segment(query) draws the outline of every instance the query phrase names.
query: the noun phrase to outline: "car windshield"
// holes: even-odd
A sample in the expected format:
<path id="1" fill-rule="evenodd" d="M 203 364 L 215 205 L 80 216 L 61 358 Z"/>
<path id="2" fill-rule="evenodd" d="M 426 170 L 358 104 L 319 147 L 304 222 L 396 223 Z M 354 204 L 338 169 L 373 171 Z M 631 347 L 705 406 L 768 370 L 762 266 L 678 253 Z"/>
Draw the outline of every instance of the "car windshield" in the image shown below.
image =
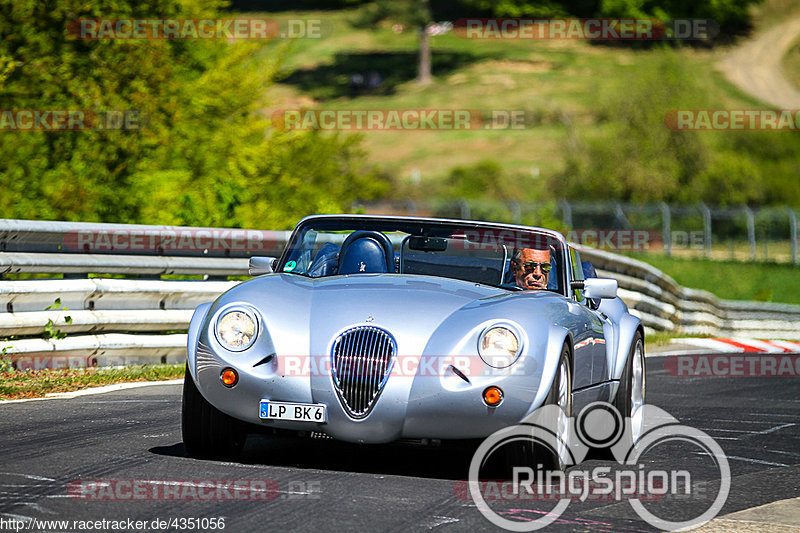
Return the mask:
<path id="1" fill-rule="evenodd" d="M 342 218 L 325 217 L 306 220 L 297 227 L 277 267 L 277 271 L 315 278 L 342 275 L 373 274 L 407 274 L 443 277 L 505 288 L 510 290 L 541 289 L 564 293 L 565 277 L 564 245 L 556 235 L 541 230 L 453 222 L 403 219 Z"/>

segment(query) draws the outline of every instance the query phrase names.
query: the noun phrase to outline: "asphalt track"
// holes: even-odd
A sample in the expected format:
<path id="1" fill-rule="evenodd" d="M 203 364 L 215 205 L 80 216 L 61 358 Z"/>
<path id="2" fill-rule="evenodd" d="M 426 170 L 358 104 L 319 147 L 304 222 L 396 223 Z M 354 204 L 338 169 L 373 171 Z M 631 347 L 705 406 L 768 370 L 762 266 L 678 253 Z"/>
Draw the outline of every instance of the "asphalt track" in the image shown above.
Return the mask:
<path id="1" fill-rule="evenodd" d="M 11 530 L 11 520 L 23 520 L 28 530 L 79 531 L 89 525 L 71 521 L 143 521 L 149 530 L 212 531 L 211 527 L 181 529 L 188 521 L 160 529 L 153 519 L 225 518 L 225 531 L 495 531 L 500 530 L 479 513 L 474 503 L 459 490 L 466 478 L 470 454 L 460 449 L 405 446 L 360 446 L 315 439 L 271 441 L 261 436 L 250 437 L 240 461 L 230 462 L 191 459 L 185 455 L 180 434 L 180 385 L 158 385 L 72 398 L 0 404 L 0 531 Z M 798 378 L 674 377 L 664 371 L 665 358 L 648 358 L 648 402 L 666 410 L 682 423 L 705 431 L 721 445 L 729 460 L 732 478 L 730 493 L 720 515 L 800 495 L 800 382 Z M 226 494 L 212 501 L 163 499 L 152 502 L 128 497 L 129 491 L 118 492 L 116 500 L 88 501 L 68 492 L 80 480 L 114 480 L 185 481 L 239 479 L 264 480 L 277 491 L 266 501 L 238 501 Z M 639 518 L 626 501 L 572 501 L 564 514 L 545 531 L 655 531 L 654 527 Z M 720 478 L 713 464 L 702 463 L 697 452 L 666 447 L 649 455 L 650 464 L 674 469 L 691 468 L 693 483 L 713 494 Z M 552 502 L 506 501 L 491 505 L 507 518 L 532 519 L 553 506 Z M 678 520 L 690 513 L 692 503 L 666 497 L 652 504 Z M 613 461 L 596 457 L 580 467 L 615 466 Z M 31 520 L 70 520 L 48 528 Z"/>

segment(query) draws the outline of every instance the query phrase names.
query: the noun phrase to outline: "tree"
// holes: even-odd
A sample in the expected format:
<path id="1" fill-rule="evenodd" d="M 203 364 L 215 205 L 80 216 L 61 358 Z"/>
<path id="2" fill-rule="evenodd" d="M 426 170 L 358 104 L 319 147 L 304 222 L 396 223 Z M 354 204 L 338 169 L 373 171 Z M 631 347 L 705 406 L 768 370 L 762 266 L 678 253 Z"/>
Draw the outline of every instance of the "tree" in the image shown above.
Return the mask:
<path id="1" fill-rule="evenodd" d="M 284 55 L 282 43 L 175 40 L 109 40 L 87 41 L 66 37 L 67 23 L 80 18 L 194 19 L 220 17 L 217 0 L 155 0 L 145 3 L 134 0 L 100 0 L 88 3 L 81 0 L 0 0 L 0 79 L 0 109 L 84 110 L 101 113 L 112 110 L 136 111 L 142 119 L 138 130 L 91 129 L 82 131 L 4 131 L 0 137 L 0 210 L 6 218 L 22 218 L 265 227 L 290 227 L 302 216 L 323 210 L 342 211 L 356 200 L 370 200 L 386 182 L 364 163 L 364 154 L 357 149 L 358 140 L 342 137 L 322 137 L 313 132 L 273 133 L 258 106 Z M 295 163 L 302 160 L 311 163 L 301 168 Z M 306 153 L 314 153 L 315 160 L 307 161 Z"/>
<path id="2" fill-rule="evenodd" d="M 433 22 L 433 15 L 429 0 L 377 0 L 374 4 L 370 4 L 365 7 L 364 16 L 367 23 L 376 24 L 385 19 L 401 25 L 414 28 L 419 37 L 417 82 L 422 85 L 429 85 L 432 80 L 430 37 L 427 30 L 429 25 Z"/>

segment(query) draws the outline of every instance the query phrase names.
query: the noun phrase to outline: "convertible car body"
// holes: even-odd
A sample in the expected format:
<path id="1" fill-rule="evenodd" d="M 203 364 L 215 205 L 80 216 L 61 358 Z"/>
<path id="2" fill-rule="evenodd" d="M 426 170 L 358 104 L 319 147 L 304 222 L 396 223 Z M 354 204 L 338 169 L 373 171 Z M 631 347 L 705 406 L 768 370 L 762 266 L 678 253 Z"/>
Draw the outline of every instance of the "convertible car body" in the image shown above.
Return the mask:
<path id="1" fill-rule="evenodd" d="M 267 264 L 266 273 L 242 283 L 195 311 L 188 334 L 188 365 L 183 398 L 183 437 L 188 454 L 196 456 L 230 455 L 240 449 L 248 431 L 296 432 L 361 443 L 384 443 L 407 439 L 477 439 L 522 421 L 545 402 L 560 405 L 567 415 L 594 401 L 614 402 L 627 417 L 644 402 L 643 327 L 616 295 L 616 281 L 594 278 L 594 269 L 555 231 L 521 226 L 457 220 L 353 215 L 309 216 L 297 225 L 280 259 L 255 258 L 250 265 Z M 540 275 L 541 290 L 522 290 L 517 284 L 514 265 L 526 249 L 550 259 L 523 265 Z"/>

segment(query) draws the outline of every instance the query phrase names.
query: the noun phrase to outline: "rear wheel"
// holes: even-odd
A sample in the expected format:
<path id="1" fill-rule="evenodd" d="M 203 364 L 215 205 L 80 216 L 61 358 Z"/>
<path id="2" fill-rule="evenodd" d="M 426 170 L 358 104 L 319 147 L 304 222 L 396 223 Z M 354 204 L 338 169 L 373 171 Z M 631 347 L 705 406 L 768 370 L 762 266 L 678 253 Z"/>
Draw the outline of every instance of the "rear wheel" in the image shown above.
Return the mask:
<path id="1" fill-rule="evenodd" d="M 238 455 L 242 450 L 246 436 L 245 424 L 219 411 L 205 399 L 197 388 L 187 367 L 184 381 L 182 401 L 182 437 L 187 454 L 192 457 L 203 458 L 230 457 Z"/>
<path id="2" fill-rule="evenodd" d="M 646 386 L 644 343 L 641 333 L 637 332 L 634 337 L 628 359 L 624 368 L 615 400 L 615 406 L 626 421 L 627 427 L 626 432 L 631 444 L 635 444 L 641 436 L 643 428 L 643 417 Z"/>

